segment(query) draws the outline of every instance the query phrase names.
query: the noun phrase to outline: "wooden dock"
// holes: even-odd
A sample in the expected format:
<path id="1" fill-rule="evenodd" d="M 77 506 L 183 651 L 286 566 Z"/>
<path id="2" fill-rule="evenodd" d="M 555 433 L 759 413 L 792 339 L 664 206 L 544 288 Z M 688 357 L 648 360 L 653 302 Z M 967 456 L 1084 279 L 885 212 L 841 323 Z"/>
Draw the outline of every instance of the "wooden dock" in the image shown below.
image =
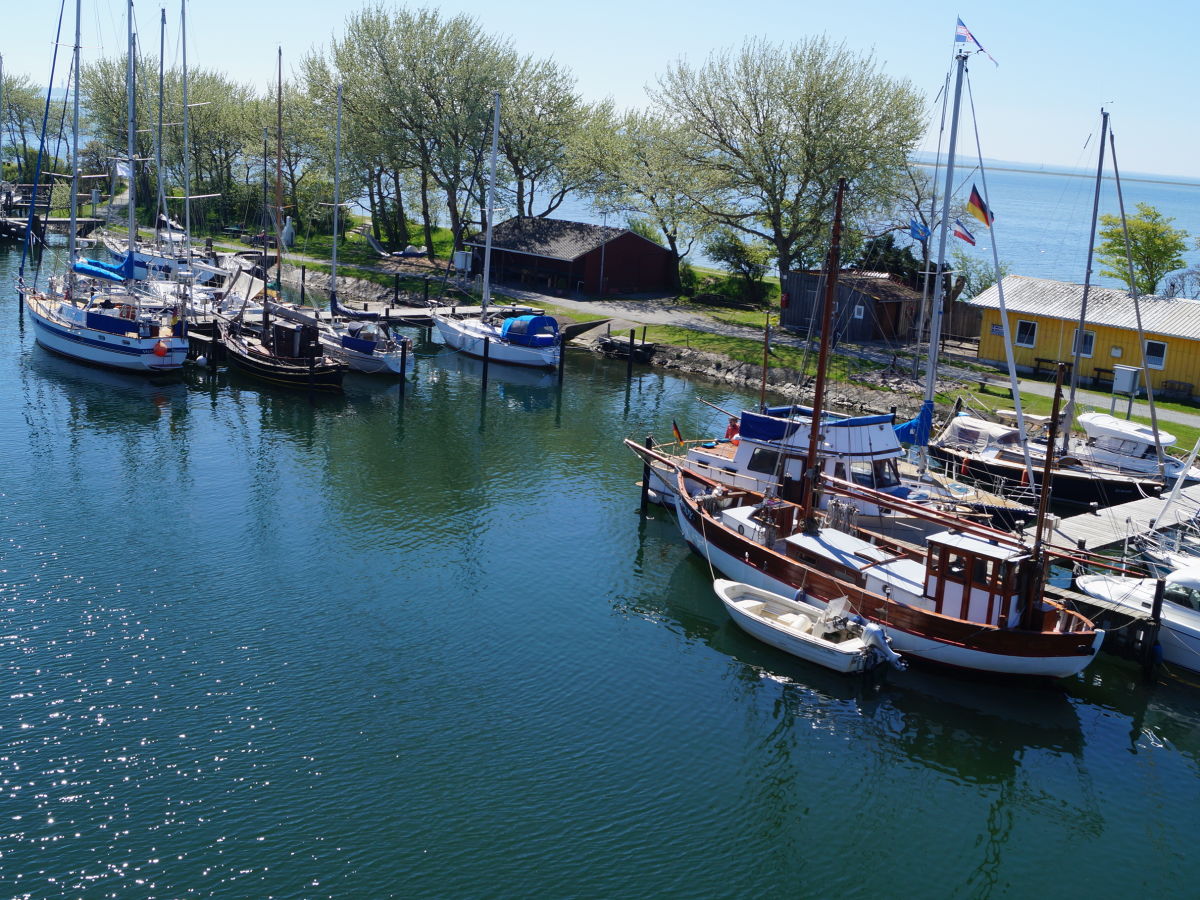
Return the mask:
<path id="1" fill-rule="evenodd" d="M 1180 525 L 1194 518 L 1200 510 L 1200 484 L 1182 489 L 1175 502 L 1157 524 L 1157 528 L 1152 527 L 1166 503 L 1166 497 L 1146 498 L 1061 519 L 1045 532 L 1046 542 L 1059 549 L 1070 550 L 1074 549 L 1097 550 L 1120 543 L 1129 538 Z M 1032 540 L 1035 528 L 1031 526 L 1025 529 L 1025 535 Z"/>

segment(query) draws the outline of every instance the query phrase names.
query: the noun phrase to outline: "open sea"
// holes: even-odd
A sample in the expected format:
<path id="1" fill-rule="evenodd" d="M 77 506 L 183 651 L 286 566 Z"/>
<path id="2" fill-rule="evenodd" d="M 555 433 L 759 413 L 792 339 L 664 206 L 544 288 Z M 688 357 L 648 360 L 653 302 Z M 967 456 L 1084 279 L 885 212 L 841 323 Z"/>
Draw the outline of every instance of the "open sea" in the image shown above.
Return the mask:
<path id="1" fill-rule="evenodd" d="M 1092 171 L 1036 167 L 1019 163 L 985 161 L 987 167 L 982 174 L 974 163 L 960 161 L 956 166 L 951 217 L 959 216 L 976 239 L 975 247 L 953 237 L 948 237 L 947 254 L 956 248 L 990 265 L 992 260 L 991 240 L 995 240 L 1000 261 L 1014 274 L 1078 283 L 1085 278 L 1095 184 L 1094 161 Z M 1200 266 L 1200 253 L 1195 242 L 1200 239 L 1200 179 L 1124 173 L 1120 182 L 1127 216 L 1137 215 L 1137 203 L 1151 204 L 1189 235 L 1184 259 L 1187 266 Z M 624 219 L 600 215 L 587 203 L 571 196 L 553 217 L 594 223 L 623 224 Z M 984 193 L 985 182 L 989 205 L 996 218 L 991 232 L 980 221 L 960 211 L 974 184 Z M 1120 215 L 1116 184 L 1110 173 L 1102 182 L 1099 214 Z M 1097 259 L 1093 264 L 1093 284 L 1121 287 L 1119 280 L 1099 275 L 1103 267 Z M 698 247 L 687 257 L 696 264 L 717 267 Z M 898 246 L 910 245 L 919 260 L 920 246 L 903 231 L 897 233 Z M 944 187 L 945 169 L 936 172 L 938 196 Z M 937 234 L 931 240 L 931 255 L 937 256 Z M 923 169 L 934 178 L 932 165 Z"/>
<path id="2" fill-rule="evenodd" d="M 919 669 L 862 680 L 833 675 L 755 642 L 731 624 L 710 588 L 711 573 L 663 512 L 637 517 L 639 466 L 620 438 L 719 431 L 724 418 L 699 400 L 731 408 L 756 399 L 717 384 L 639 367 L 627 382 L 624 364 L 571 351 L 561 387 L 551 375 L 494 367 L 485 390 L 477 363 L 450 355 L 418 333 L 418 380 L 407 387 L 348 377 L 346 396 L 314 400 L 227 375 L 157 382 L 82 367 L 39 349 L 15 299 L 16 251 L 0 247 L 0 754 L 0 895 L 13 898 L 900 897 L 1191 896 L 1200 877 L 1195 841 L 1200 778 L 1200 678 L 1148 685 L 1136 667 L 1103 655 L 1081 676 L 1056 684 L 1011 686 Z M 1017 205 L 996 199 L 1001 217 Z"/>

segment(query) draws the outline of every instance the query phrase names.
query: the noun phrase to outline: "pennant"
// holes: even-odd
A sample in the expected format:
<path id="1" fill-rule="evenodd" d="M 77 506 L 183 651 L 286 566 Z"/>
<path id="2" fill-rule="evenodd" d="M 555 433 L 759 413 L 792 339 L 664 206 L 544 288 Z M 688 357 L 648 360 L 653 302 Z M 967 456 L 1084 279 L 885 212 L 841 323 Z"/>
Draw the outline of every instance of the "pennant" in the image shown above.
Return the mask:
<path id="1" fill-rule="evenodd" d="M 986 225 L 990 227 L 994 221 L 995 216 L 988 208 L 981 195 L 973 184 L 971 194 L 966 207 L 967 211 Z"/>
<path id="2" fill-rule="evenodd" d="M 960 43 L 969 40 L 976 45 L 978 49 L 986 55 L 998 67 L 998 62 L 982 46 L 959 17 L 957 23 L 955 37 L 955 42 Z"/>
<path id="3" fill-rule="evenodd" d="M 915 218 L 910 220 L 909 233 L 913 239 L 923 242 L 930 237 L 930 229 L 923 224 L 919 222 Z"/>
<path id="4" fill-rule="evenodd" d="M 974 237 L 964 225 L 957 218 L 954 222 L 953 235 L 974 246 L 976 242 Z"/>
<path id="5" fill-rule="evenodd" d="M 683 437 L 677 424 L 674 419 L 672 422 L 672 431 L 677 443 L 683 443 Z"/>

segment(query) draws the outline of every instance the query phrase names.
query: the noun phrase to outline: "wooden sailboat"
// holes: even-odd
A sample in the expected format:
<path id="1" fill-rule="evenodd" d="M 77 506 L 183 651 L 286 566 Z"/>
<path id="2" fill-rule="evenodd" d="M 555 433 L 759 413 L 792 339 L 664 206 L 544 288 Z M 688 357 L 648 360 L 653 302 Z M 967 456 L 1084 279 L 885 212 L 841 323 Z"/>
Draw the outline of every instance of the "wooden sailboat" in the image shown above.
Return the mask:
<path id="1" fill-rule="evenodd" d="M 842 494 L 911 512 L 914 504 L 820 474 L 818 459 L 828 345 L 839 252 L 842 185 L 836 202 L 834 235 L 829 258 L 821 344 L 806 469 L 799 503 L 749 490 L 732 489 L 677 465 L 677 522 L 686 541 L 725 577 L 785 596 L 798 596 L 819 606 L 844 596 L 852 611 L 881 626 L 897 652 L 927 661 L 994 674 L 1063 677 L 1078 673 L 1092 660 L 1104 636 L 1089 620 L 1054 600 L 1045 590 L 1046 557 L 1040 535 L 1031 549 L 1009 534 L 947 515 L 938 516 L 946 530 L 927 536 L 924 550 L 854 529 L 841 530 L 822 523 L 816 498 L 823 483 Z M 1038 520 L 1045 520 L 1045 495 Z"/>
<path id="2" fill-rule="evenodd" d="M 557 368 L 562 348 L 557 321 L 551 316 L 521 314 L 506 317 L 489 311 L 490 295 L 490 275 L 500 117 L 500 95 L 497 91 L 494 96 L 494 108 L 484 264 L 482 305 L 479 313 L 434 313 L 433 318 L 443 339 L 448 346 L 467 354 L 513 365 L 548 368 Z"/>

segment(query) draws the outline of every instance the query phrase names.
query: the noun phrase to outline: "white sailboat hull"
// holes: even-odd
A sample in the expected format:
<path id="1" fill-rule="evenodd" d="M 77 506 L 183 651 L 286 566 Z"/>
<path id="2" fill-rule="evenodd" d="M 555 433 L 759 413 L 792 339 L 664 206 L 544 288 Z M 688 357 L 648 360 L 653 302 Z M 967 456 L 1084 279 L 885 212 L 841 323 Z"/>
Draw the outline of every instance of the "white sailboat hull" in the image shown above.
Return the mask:
<path id="1" fill-rule="evenodd" d="M 157 373 L 181 370 L 187 356 L 188 342 L 186 338 L 161 336 L 141 337 L 132 332 L 122 335 L 86 327 L 83 310 L 42 294 L 29 294 L 24 298 L 34 326 L 35 339 L 41 346 L 55 353 L 87 363 L 125 371 L 148 373 Z"/>
<path id="2" fill-rule="evenodd" d="M 515 365 L 545 368 L 557 368 L 562 347 L 558 344 L 546 347 L 537 347 L 515 344 L 504 339 L 499 328 L 482 322 L 476 318 L 460 318 L 434 314 L 434 320 L 445 343 L 454 349 L 475 357 L 483 358 L 486 352 L 489 360 Z"/>
<path id="3" fill-rule="evenodd" d="M 337 336 L 321 333 L 321 344 L 327 354 L 333 358 L 348 365 L 351 370 L 367 374 L 378 374 L 399 377 L 412 377 L 414 372 L 413 353 L 403 354 L 399 351 L 364 353 L 343 346 Z"/>

